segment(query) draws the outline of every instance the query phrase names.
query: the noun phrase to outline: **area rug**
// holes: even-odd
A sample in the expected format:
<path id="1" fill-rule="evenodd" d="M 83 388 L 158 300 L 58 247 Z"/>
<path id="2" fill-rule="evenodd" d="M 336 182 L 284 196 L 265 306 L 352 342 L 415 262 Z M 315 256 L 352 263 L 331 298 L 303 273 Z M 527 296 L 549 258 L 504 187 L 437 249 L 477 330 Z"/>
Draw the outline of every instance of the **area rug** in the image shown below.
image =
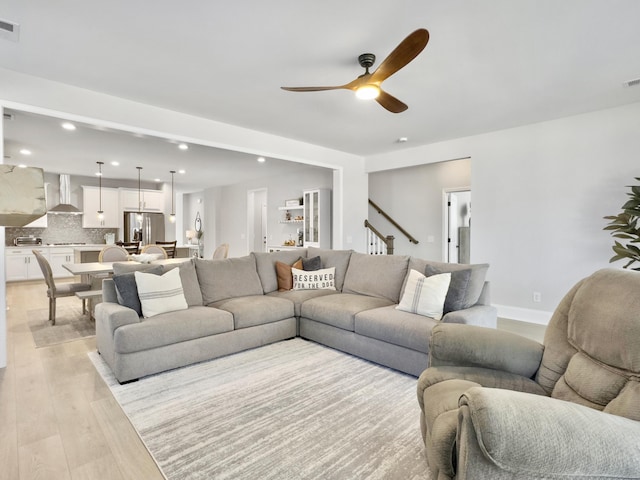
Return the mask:
<path id="1" fill-rule="evenodd" d="M 305 340 L 297 338 L 145 378 L 120 386 L 98 353 L 90 352 L 89 356 L 163 472 L 167 479 L 382 479 L 430 479 L 421 441 L 415 378 Z"/>
<path id="2" fill-rule="evenodd" d="M 76 340 L 88 337 L 95 336 L 95 322 L 91 320 L 87 314 L 83 314 L 81 306 L 58 306 L 56 313 L 56 324 L 52 326 L 48 319 L 48 308 L 31 310 L 27 311 L 28 323 L 36 348 L 45 347 Z"/>

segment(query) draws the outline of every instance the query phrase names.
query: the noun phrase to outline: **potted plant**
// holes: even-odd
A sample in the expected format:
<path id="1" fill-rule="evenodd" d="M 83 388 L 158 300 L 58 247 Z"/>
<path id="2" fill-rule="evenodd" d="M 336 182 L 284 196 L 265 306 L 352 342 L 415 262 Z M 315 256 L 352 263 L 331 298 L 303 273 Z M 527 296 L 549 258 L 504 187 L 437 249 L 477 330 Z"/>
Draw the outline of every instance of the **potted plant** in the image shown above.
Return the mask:
<path id="1" fill-rule="evenodd" d="M 640 214 L 640 185 L 628 186 L 632 190 L 627 194 L 629 199 L 622 207 L 622 211 L 618 215 L 603 217 L 611 222 L 603 229 L 611 231 L 611 235 L 620 240 L 614 240 L 613 250 L 615 254 L 610 260 L 610 263 L 620 260 L 629 260 L 622 268 L 628 268 L 636 262 L 640 262 L 640 228 L 639 224 Z M 640 177 L 635 177 L 635 181 L 640 181 Z M 640 267 L 632 269 L 640 271 Z"/>

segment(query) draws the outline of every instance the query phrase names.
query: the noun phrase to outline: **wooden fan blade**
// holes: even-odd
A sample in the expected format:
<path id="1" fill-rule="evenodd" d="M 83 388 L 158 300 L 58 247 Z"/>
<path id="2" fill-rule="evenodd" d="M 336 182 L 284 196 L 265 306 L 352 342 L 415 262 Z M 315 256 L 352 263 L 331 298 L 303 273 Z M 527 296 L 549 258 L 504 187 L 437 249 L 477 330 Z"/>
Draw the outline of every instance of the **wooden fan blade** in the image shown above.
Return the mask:
<path id="1" fill-rule="evenodd" d="M 300 92 L 304 92 L 323 91 L 328 90 L 343 89 L 347 86 L 325 86 L 323 87 L 281 87 L 281 89 L 289 91 Z"/>
<path id="2" fill-rule="evenodd" d="M 378 84 L 405 66 L 415 58 L 426 46 L 429 40 L 429 32 L 425 29 L 418 29 L 405 38 L 388 56 L 379 66 L 372 75 L 370 81 Z"/>
<path id="3" fill-rule="evenodd" d="M 400 113 L 408 109 L 407 105 L 393 96 L 382 90 L 380 90 L 380 93 L 376 100 L 379 104 L 387 110 L 393 113 Z"/>

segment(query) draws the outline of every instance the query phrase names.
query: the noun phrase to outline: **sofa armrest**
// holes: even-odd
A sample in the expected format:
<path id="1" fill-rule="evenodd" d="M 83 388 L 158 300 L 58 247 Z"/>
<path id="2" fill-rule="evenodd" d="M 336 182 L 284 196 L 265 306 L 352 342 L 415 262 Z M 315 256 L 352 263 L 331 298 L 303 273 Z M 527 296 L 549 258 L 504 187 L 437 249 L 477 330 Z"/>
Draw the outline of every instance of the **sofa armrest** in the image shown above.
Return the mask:
<path id="1" fill-rule="evenodd" d="M 640 422 L 623 417 L 604 413 L 588 407 L 547 397 L 506 390 L 474 387 L 466 391 L 460 399 L 460 410 L 458 440 L 459 456 L 458 462 L 460 478 L 636 478 L 640 470 Z"/>
<path id="2" fill-rule="evenodd" d="M 429 366 L 463 366 L 487 368 L 513 373 L 528 378 L 532 378 L 539 368 L 544 348 L 542 344 L 510 332 L 469 325 L 445 324 L 440 323 L 432 329 L 430 340 L 430 349 Z"/>
<path id="3" fill-rule="evenodd" d="M 450 312 L 444 315 L 440 321 L 443 323 L 467 324 L 491 328 L 497 328 L 497 309 L 493 306 L 477 304 L 469 308 Z"/>
<path id="4" fill-rule="evenodd" d="M 112 334 L 119 327 L 126 325 L 140 322 L 140 318 L 135 310 L 116 303 L 103 302 L 96 305 L 95 310 L 95 316 L 96 322 L 104 323 Z"/>

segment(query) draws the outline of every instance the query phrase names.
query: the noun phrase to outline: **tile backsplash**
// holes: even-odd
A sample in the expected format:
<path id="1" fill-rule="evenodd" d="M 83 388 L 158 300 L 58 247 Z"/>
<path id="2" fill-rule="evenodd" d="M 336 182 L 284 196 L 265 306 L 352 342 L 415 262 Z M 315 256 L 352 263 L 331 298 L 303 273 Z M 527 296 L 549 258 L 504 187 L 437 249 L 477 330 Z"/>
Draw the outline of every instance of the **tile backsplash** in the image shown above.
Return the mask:
<path id="1" fill-rule="evenodd" d="M 48 228 L 36 228 L 6 227 L 5 232 L 5 246 L 12 246 L 14 238 L 20 236 L 32 236 L 42 238 L 43 244 L 58 243 L 73 243 L 102 244 L 106 243 L 104 237 L 106 233 L 114 233 L 118 241 L 118 229 L 108 228 L 82 228 L 82 215 L 64 215 L 48 214 L 47 222 Z"/>

